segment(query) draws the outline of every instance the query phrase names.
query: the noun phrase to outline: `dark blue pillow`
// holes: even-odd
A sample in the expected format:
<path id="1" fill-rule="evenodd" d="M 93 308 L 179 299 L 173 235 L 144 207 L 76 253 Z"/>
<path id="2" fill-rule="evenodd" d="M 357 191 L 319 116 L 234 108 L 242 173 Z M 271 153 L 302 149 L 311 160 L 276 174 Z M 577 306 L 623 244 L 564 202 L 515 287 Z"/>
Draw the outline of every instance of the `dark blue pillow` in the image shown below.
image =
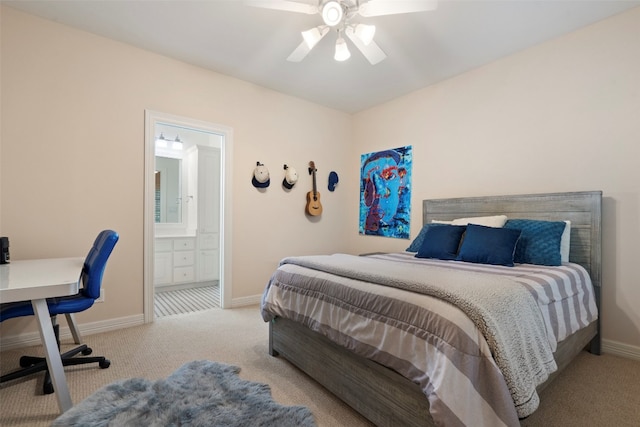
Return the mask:
<path id="1" fill-rule="evenodd" d="M 415 256 L 419 258 L 433 258 L 447 260 L 455 260 L 456 258 L 459 246 L 462 236 L 466 229 L 466 226 L 441 225 L 430 227 L 426 230 L 422 244 L 418 252 Z"/>
<path id="2" fill-rule="evenodd" d="M 428 224 L 423 226 L 419 233 L 406 250 L 406 251 L 411 252 L 418 252 L 424 240 L 424 236 L 431 225 L 429 224 Z"/>
<path id="3" fill-rule="evenodd" d="M 512 267 L 514 264 L 514 256 L 516 245 L 521 234 L 520 230 L 501 228 L 488 227 L 473 224 L 469 224 L 457 257 L 459 261 L 507 266 Z"/>
<path id="4" fill-rule="evenodd" d="M 522 219 L 507 220 L 504 228 L 517 229 L 522 231 L 521 237 L 516 247 L 514 262 L 550 266 L 558 266 L 562 264 L 560 251 L 562 232 L 563 234 L 566 224 L 564 221 L 549 221 Z"/>
<path id="5" fill-rule="evenodd" d="M 439 223 L 434 224 L 432 223 L 424 225 L 419 233 L 406 250 L 406 251 L 411 252 L 418 252 L 423 243 L 425 234 L 429 228 L 444 225 L 446 224 L 437 224 Z"/>

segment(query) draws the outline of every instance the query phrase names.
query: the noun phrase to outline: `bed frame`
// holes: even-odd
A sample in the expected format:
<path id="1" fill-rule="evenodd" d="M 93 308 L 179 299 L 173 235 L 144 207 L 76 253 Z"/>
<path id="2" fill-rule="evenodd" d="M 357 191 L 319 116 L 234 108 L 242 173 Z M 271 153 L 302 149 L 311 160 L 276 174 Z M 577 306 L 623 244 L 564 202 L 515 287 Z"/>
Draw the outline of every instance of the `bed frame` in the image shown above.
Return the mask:
<path id="1" fill-rule="evenodd" d="M 377 363 L 354 354 L 317 333 L 295 322 L 279 317 L 270 322 L 269 351 L 272 356 L 283 356 L 377 426 L 417 426 L 434 425 L 429 412 L 429 403 L 419 386 L 391 370 Z M 511 218 L 520 218 L 571 221 L 570 261 L 584 266 L 590 274 L 594 286 L 597 306 L 600 310 L 601 268 L 601 191 L 578 192 L 423 200 L 423 223 L 428 223 L 432 220 L 450 220 L 455 218 L 503 214 Z M 593 353 L 600 354 L 600 325 L 598 320 L 559 343 L 554 355 L 559 369 L 537 388 L 540 393 L 571 361 L 576 355 L 586 348 Z"/>

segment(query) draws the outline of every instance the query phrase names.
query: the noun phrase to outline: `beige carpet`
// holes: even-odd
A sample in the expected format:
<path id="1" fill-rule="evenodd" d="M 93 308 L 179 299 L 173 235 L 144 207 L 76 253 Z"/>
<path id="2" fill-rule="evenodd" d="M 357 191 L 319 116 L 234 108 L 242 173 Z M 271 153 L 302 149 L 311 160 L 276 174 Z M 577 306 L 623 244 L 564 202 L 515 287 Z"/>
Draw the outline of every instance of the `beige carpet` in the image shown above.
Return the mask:
<path id="1" fill-rule="evenodd" d="M 135 377 L 157 379 L 165 377 L 184 363 L 193 360 L 205 359 L 238 365 L 242 368 L 240 376 L 248 380 L 269 383 L 275 401 L 288 405 L 305 405 L 311 409 L 319 426 L 371 426 L 368 422 L 283 359 L 270 357 L 267 352 L 268 326 L 260 318 L 257 306 L 228 310 L 217 309 L 162 318 L 149 325 L 84 337 L 95 353 L 107 356 L 112 362 L 111 367 L 104 370 L 92 366 L 67 367 L 66 372 L 73 400 L 76 404 L 102 386 L 120 379 Z M 544 391 L 540 408 L 530 417 L 522 422 L 522 426 L 640 426 L 640 362 L 608 355 L 596 356 L 583 352 L 572 365 Z M 42 374 L 0 385 L 0 426 L 48 426 L 58 413 L 55 395 L 41 395 Z M 20 354 L 43 354 L 40 347 L 0 352 L 0 373 L 9 372 L 17 366 Z M 64 349 L 72 347 L 70 342 L 63 345 Z M 7 321 L 2 327 L 10 326 Z"/>

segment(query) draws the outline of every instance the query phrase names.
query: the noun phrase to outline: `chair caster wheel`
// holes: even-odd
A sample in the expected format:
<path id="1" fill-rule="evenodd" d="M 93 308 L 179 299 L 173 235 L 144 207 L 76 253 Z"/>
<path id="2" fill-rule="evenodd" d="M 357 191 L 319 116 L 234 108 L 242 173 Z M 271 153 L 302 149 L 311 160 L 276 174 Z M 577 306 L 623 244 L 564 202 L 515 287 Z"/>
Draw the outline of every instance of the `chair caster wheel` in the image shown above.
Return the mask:
<path id="1" fill-rule="evenodd" d="M 87 348 L 81 352 L 82 354 L 86 356 L 86 355 L 90 355 L 92 353 L 92 349 L 91 348 Z"/>
<path id="2" fill-rule="evenodd" d="M 53 384 L 49 383 L 45 383 L 43 387 L 43 393 L 46 394 L 50 394 L 54 393 L 54 391 Z"/>
<path id="3" fill-rule="evenodd" d="M 35 359 L 37 358 L 30 356 L 23 356 L 19 359 L 19 363 L 20 367 L 25 368 L 30 367 L 34 365 L 40 361 Z"/>
<path id="4" fill-rule="evenodd" d="M 110 365 L 110 361 L 108 359 L 104 359 L 106 360 L 99 362 L 99 366 L 101 369 L 105 369 L 109 367 Z"/>

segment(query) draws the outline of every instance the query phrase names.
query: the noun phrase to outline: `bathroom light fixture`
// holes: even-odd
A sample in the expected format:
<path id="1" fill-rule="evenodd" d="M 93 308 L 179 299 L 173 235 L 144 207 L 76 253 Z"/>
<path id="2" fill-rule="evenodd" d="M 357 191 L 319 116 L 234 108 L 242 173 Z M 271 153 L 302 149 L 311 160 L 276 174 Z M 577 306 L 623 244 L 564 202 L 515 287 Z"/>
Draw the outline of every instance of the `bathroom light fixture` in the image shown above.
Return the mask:
<path id="1" fill-rule="evenodd" d="M 170 140 L 165 137 L 161 131 L 161 135 L 157 137 L 155 141 L 156 147 L 163 148 L 169 148 L 169 142 L 171 142 L 171 149 L 176 150 L 183 150 L 183 143 L 177 134 L 174 140 Z"/>
<path id="2" fill-rule="evenodd" d="M 164 136 L 162 132 L 159 137 L 156 138 L 155 142 L 157 147 L 167 148 L 165 147 L 169 146 L 167 145 L 167 141 Z"/>
<path id="3" fill-rule="evenodd" d="M 175 139 L 172 144 L 172 148 L 178 150 L 182 150 L 183 148 L 183 144 L 178 135 L 177 135 Z"/>

